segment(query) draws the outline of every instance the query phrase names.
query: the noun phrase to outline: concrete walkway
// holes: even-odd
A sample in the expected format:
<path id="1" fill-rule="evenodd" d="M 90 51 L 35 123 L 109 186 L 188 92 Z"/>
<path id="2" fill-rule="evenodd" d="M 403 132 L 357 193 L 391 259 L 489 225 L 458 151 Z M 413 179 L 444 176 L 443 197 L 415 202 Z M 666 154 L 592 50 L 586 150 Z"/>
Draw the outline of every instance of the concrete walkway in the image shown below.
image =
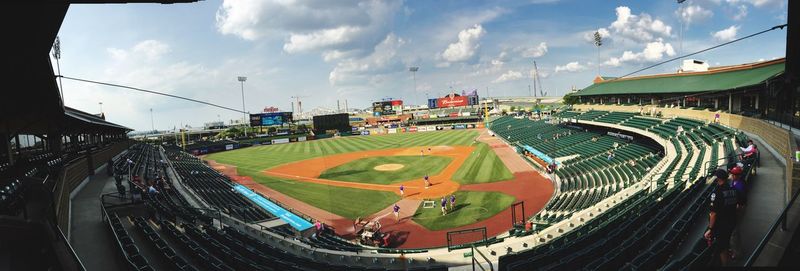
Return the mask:
<path id="1" fill-rule="evenodd" d="M 91 176 L 85 187 L 78 193 L 72 201 L 71 222 L 71 238 L 70 243 L 84 264 L 87 270 L 127 270 L 127 263 L 123 257 L 106 222 L 101 219 L 101 210 L 100 195 L 117 191 L 113 177 L 108 177 L 104 170 L 98 170 L 96 175 Z"/>
<path id="2" fill-rule="evenodd" d="M 785 206 L 784 200 L 785 188 L 785 167 L 769 151 L 762 151 L 760 167 L 757 170 L 757 175 L 751 176 L 750 183 L 751 181 L 750 191 L 748 191 L 748 203 L 746 207 L 744 215 L 739 222 L 741 237 L 740 254 L 745 257 L 738 257 L 734 264 L 738 266 L 743 265 L 746 260 L 746 256 L 751 255 L 763 237 L 768 231 Z M 780 259 L 780 255 L 773 255 L 778 258 L 769 262 L 777 263 Z M 763 141 L 759 146 L 763 146 Z"/>

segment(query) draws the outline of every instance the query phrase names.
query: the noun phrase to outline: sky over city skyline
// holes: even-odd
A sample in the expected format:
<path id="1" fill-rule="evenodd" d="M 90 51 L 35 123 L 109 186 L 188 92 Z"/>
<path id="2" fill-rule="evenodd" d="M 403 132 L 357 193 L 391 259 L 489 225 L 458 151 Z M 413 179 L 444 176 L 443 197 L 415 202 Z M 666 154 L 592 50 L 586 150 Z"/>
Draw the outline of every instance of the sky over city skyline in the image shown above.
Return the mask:
<path id="1" fill-rule="evenodd" d="M 366 108 L 374 101 L 389 97 L 415 104 L 454 91 L 477 89 L 481 96 L 504 96 L 527 96 L 535 59 L 542 85 L 548 96 L 562 96 L 572 88 L 585 88 L 596 75 L 619 76 L 660 61 L 745 36 L 786 22 L 786 0 L 689 0 L 680 5 L 673 1 L 580 1 L 560 0 L 498 1 L 302 1 L 238 0 L 166 5 L 150 4 L 71 5 L 59 33 L 62 48 L 61 71 L 63 75 L 160 91 L 240 109 L 243 103 L 237 75 L 248 77 L 244 85 L 246 111 L 257 112 L 270 105 L 289 112 L 291 96 L 302 96 L 304 112 L 316 107 L 336 108 L 336 100 L 347 100 L 351 108 Z M 63 80 L 66 106 L 93 113 L 100 112 L 100 101 L 109 120 L 138 130 L 150 130 L 150 107 L 154 113 L 156 129 L 165 130 L 183 124 L 199 126 L 205 122 L 241 118 L 241 114 L 195 103 L 122 89 Z M 786 31 L 779 30 L 692 57 L 716 66 L 774 59 L 785 56 Z M 674 61 L 642 74 L 674 72 L 680 64 Z M 592 38 L 594 32 L 600 33 L 605 43 L 597 50 Z M 412 65 L 418 67 L 416 92 L 410 71 Z"/>

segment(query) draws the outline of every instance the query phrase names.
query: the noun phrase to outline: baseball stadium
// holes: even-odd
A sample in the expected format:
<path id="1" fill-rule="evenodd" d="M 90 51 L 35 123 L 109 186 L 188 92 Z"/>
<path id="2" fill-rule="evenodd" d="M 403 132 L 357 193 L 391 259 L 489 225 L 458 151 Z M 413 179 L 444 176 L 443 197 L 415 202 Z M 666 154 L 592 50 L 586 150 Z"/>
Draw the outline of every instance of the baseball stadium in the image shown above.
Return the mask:
<path id="1" fill-rule="evenodd" d="M 191 1 L 38 1 L 8 5 L 25 19 L 2 27 L 19 40 L 10 44 L 16 53 L 8 55 L 9 76 L 27 82 L 0 101 L 0 150 L 0 270 L 697 270 L 719 268 L 759 268 L 796 269 L 800 264 L 800 202 L 800 41 L 791 38 L 800 28 L 800 4 L 776 1 L 783 23 L 743 37 L 734 37 L 702 50 L 692 43 L 678 54 L 662 37 L 647 42 L 647 49 L 600 63 L 602 42 L 625 46 L 607 35 L 624 35 L 619 18 L 646 23 L 663 21 L 646 13 L 632 16 L 628 6 L 616 7 L 618 21 L 589 34 L 597 54 L 596 72 L 578 62 L 552 68 L 534 63 L 529 75 L 506 73 L 491 82 L 499 90 L 463 86 L 424 85 L 425 101 L 417 98 L 417 67 L 405 62 L 384 66 L 404 44 L 416 42 L 403 31 L 391 33 L 369 53 L 337 50 L 350 31 L 297 32 L 342 15 L 358 25 L 357 16 L 374 16 L 385 9 L 404 16 L 426 16 L 425 6 L 408 2 L 359 1 L 355 8 L 343 3 L 261 3 L 233 12 L 241 2 L 201 3 Z M 303 40 L 325 48 L 323 62 L 335 66 L 324 81 L 334 87 L 347 72 L 389 69 L 399 65 L 414 84 L 414 93 L 374 88 L 359 92 L 344 87 L 331 92 L 275 91 L 257 78 L 281 73 L 280 69 L 265 71 L 242 59 L 224 63 L 219 71 L 184 62 L 160 70 L 125 74 L 117 82 L 61 74 L 61 38 L 73 24 L 88 28 L 84 5 L 131 3 L 102 16 L 124 20 L 144 13 L 212 11 L 220 35 L 242 35 L 232 48 L 240 48 L 266 35 L 253 29 L 235 32 L 231 23 L 285 24 L 286 40 L 277 58 L 301 59 Z M 108 76 L 135 64 L 151 69 L 170 48 L 149 39 L 127 50 L 109 46 L 106 51 L 116 62 L 96 65 Z M 775 43 L 763 35 L 779 35 L 781 57 L 720 65 L 696 59 L 708 51 L 741 52 L 742 44 Z M 236 76 L 235 96 L 172 91 L 187 84 L 210 84 L 229 74 L 222 70 L 253 71 L 250 76 Z M 458 33 L 457 40 L 432 59 L 445 62 L 456 58 L 486 34 L 479 23 Z M 488 61 L 496 68 L 511 63 L 506 54 L 542 59 L 546 53 L 567 48 L 556 45 L 513 49 L 505 44 L 500 58 Z M 291 62 L 304 72 L 274 82 L 315 86 L 315 67 Z M 81 105 L 103 92 L 124 101 L 106 101 L 112 108 L 95 113 Z M 457 78 L 497 73 L 460 59 Z M 547 95 L 541 81 L 563 80 L 582 87 Z M 265 91 L 291 103 L 291 110 L 279 110 L 277 101 L 253 111 Z M 151 108 L 149 119 L 140 107 L 155 107 L 182 107 L 156 117 Z M 532 83 L 521 95 L 503 82 L 528 80 Z M 167 122 L 190 118 L 213 119 L 202 125 Z M 153 81 L 130 82 L 142 74 L 181 82 Z M 535 8 L 569 6 L 570 0 L 534 4 Z M 676 1 L 698 10 L 704 5 L 733 5 Z M 353 80 L 375 83 L 397 74 Z M 258 54 L 275 49 L 267 42 L 256 46 Z M 757 12 L 768 3 L 741 3 Z M 668 59 L 650 59 L 657 46 Z M 148 97 L 137 100 L 118 91 L 127 91 Z M 449 65 L 430 63 L 429 69 L 452 69 Z M 677 71 L 659 66 L 668 63 L 681 66 Z M 131 8 L 142 3 L 174 4 Z M 350 11 L 373 7 L 366 15 Z M 511 8 L 496 9 L 500 13 L 516 14 Z M 335 41 L 316 40 L 338 33 Z M 238 101 L 240 90 L 242 108 L 227 106 Z M 135 36 L 131 31 L 108 34 Z M 287 23 L 280 20 L 306 14 Z M 230 23 L 230 16 L 247 17 Z M 659 32 L 658 26 L 641 31 Z"/>

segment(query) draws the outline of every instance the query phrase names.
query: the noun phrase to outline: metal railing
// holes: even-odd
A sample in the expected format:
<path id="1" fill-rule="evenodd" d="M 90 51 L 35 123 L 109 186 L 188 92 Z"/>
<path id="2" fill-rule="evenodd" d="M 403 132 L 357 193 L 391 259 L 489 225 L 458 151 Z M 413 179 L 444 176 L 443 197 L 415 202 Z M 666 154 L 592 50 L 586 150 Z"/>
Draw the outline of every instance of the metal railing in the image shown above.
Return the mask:
<path id="1" fill-rule="evenodd" d="M 475 248 L 475 247 L 474 243 L 471 247 L 472 266 L 472 270 L 475 271 L 476 269 L 475 270 L 476 263 L 481 270 L 486 271 L 479 259 L 475 257 L 475 252 L 477 252 L 485 262 L 489 264 L 489 269 L 490 271 L 494 271 L 493 263 L 479 250 Z"/>
<path id="2" fill-rule="evenodd" d="M 59 234 L 58 236 L 62 242 L 64 242 L 69 250 L 70 255 L 71 257 L 75 262 L 78 266 L 79 270 L 86 270 L 85 266 L 81 260 L 78 256 L 74 249 L 69 242 L 61 229 L 58 225 L 54 225 L 56 229 Z"/>

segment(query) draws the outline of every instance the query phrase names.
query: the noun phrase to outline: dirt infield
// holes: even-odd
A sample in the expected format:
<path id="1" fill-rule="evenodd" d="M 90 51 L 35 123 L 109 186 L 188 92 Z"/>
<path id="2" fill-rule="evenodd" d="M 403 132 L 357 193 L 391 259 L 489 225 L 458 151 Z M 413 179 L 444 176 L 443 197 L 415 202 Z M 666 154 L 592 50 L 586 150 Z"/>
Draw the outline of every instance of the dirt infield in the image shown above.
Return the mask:
<path id="1" fill-rule="evenodd" d="M 554 186 L 549 180 L 539 174 L 510 147 L 500 140 L 489 135 L 484 129 L 477 140 L 489 144 L 498 156 L 515 176 L 512 180 L 481 184 L 461 185 L 451 179 L 473 150 L 472 146 L 443 146 L 431 147 L 430 153 L 426 147 L 418 147 L 368 151 L 340 154 L 304 160 L 285 164 L 263 171 L 265 175 L 294 180 L 329 185 L 361 189 L 387 191 L 399 194 L 399 183 L 390 185 L 370 184 L 319 179 L 320 174 L 326 170 L 364 157 L 403 155 L 407 156 L 420 155 L 420 149 L 427 155 L 434 155 L 452 157 L 451 163 L 437 175 L 430 177 L 433 185 L 428 189 L 424 189 L 424 182 L 421 178 L 401 183 L 405 186 L 405 197 L 397 203 L 401 208 L 399 222 L 391 212 L 392 205 L 366 218 L 366 220 L 379 220 L 383 226 L 381 230 L 394 236 L 392 246 L 400 248 L 427 248 L 447 245 L 446 232 L 464 229 L 486 227 L 488 236 L 495 236 L 507 231 L 511 226 L 511 210 L 507 209 L 485 220 L 457 228 L 435 231 L 429 230 L 413 221 L 412 217 L 423 199 L 437 198 L 459 190 L 476 191 L 494 191 L 506 193 L 525 203 L 525 216 L 529 217 L 539 212 L 549 200 L 554 191 Z M 236 168 L 208 161 L 212 167 L 229 176 L 235 181 L 263 194 L 299 212 L 319 220 L 331 226 L 339 236 L 349 239 L 356 239 L 353 221 L 334 214 L 280 193 L 270 188 L 255 182 L 249 177 L 236 175 Z"/>
<path id="2" fill-rule="evenodd" d="M 377 171 L 394 171 L 399 170 L 405 167 L 404 165 L 400 164 L 383 164 L 381 165 L 375 166 L 373 169 Z"/>
<path id="3" fill-rule="evenodd" d="M 437 146 L 428 151 L 428 147 L 416 147 L 366 151 L 346 153 L 314 158 L 285 164 L 262 171 L 267 175 L 301 181 L 336 186 L 372 190 L 387 191 L 399 194 L 399 187 L 402 183 L 405 188 L 406 198 L 415 199 L 427 199 L 440 197 L 448 195 L 458 190 L 460 184 L 452 180 L 453 176 L 475 148 L 470 146 L 453 146 L 441 147 Z M 426 189 L 424 180 L 420 178 L 390 185 L 361 183 L 323 179 L 318 177 L 328 169 L 367 157 L 392 156 L 419 156 L 421 152 L 425 155 L 445 156 L 453 159 L 439 174 L 428 176 L 432 186 Z"/>

